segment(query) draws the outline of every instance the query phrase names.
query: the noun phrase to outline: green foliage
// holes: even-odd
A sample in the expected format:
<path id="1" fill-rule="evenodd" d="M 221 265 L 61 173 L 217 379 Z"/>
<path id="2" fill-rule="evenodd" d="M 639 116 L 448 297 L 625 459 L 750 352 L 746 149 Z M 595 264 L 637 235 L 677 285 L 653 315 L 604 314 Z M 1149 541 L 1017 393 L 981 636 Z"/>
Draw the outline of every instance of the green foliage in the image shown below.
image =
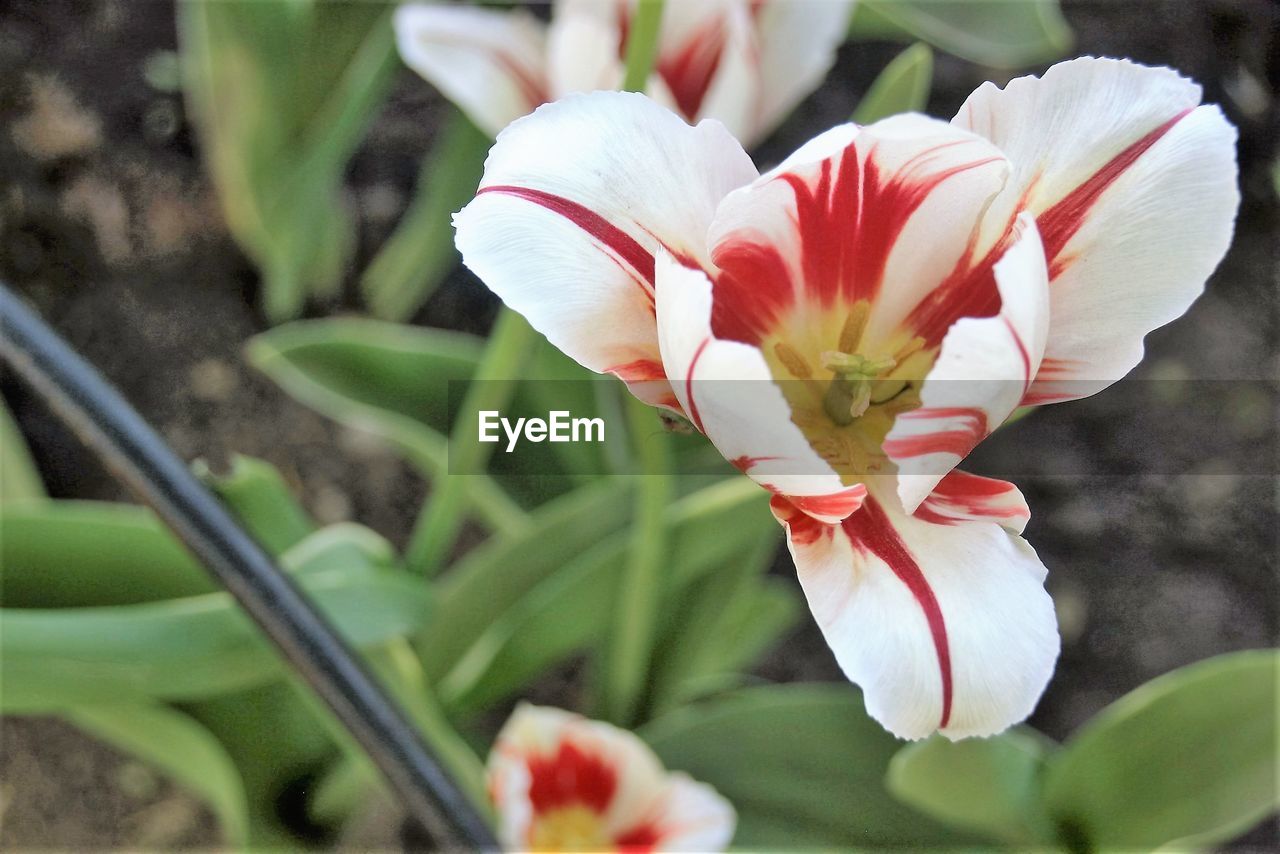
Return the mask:
<path id="1" fill-rule="evenodd" d="M 95 518 L 76 505 L 69 526 L 58 501 L 45 505 L 27 505 L 4 514 L 5 567 L 4 606 L 0 613 L 0 645 L 4 650 L 1 705 L 5 712 L 48 712 L 90 704 L 202 698 L 278 679 L 282 671 L 276 656 L 227 593 L 199 591 L 189 559 L 176 543 L 160 546 L 157 526 L 141 524 L 139 515 L 119 512 L 123 524 L 112 526 L 110 511 Z M 315 533 L 283 556 L 282 561 L 349 641 L 359 647 L 375 646 L 420 629 L 429 615 L 429 591 L 389 566 L 392 551 L 373 534 L 356 526 L 343 526 Z M 81 552 L 69 554 L 65 540 L 43 536 L 59 524 L 80 534 Z M 168 590 L 174 597 L 156 599 L 147 581 L 175 574 Z M 41 581 L 51 577 L 75 582 L 51 591 Z M 80 522 L 92 524 L 103 539 L 85 539 Z M 113 563 L 119 574 L 106 571 Z"/>
<path id="2" fill-rule="evenodd" d="M 881 72 L 863 97 L 853 115 L 852 120 L 859 124 L 869 124 L 883 118 L 900 113 L 923 111 L 927 103 L 933 75 L 933 53 L 926 44 L 918 43 L 908 48 L 892 60 Z"/>
<path id="3" fill-rule="evenodd" d="M 887 781 L 888 789 L 902 801 L 944 823 L 1005 842 L 1023 845 L 1042 845 L 1054 842 L 1053 831 L 1039 794 L 1046 752 L 1054 747 L 1037 733 L 1024 728 L 988 738 L 952 742 L 939 735 L 901 749 L 890 764 Z"/>
<path id="4" fill-rule="evenodd" d="M 625 562 L 630 539 L 625 529 L 603 538 L 597 528 L 591 548 L 579 547 L 569 559 L 551 562 L 538 579 L 524 578 L 528 585 L 519 597 L 510 597 L 507 608 L 491 610 L 484 621 L 473 624 L 481 631 L 459 656 L 457 644 L 446 654 L 457 662 L 440 676 L 438 683 L 442 699 L 455 714 L 471 714 L 509 697 L 556 663 L 580 651 L 596 648 L 610 626 L 620 584 L 618 569 Z M 718 535 L 730 526 L 750 527 L 744 523 L 754 518 L 767 523 L 765 494 L 746 479 L 736 478 L 699 491 L 669 505 L 666 517 L 670 540 L 669 554 L 664 568 L 663 611 L 674 611 L 689 585 L 715 570 L 726 570 L 735 560 L 748 560 L 746 546 L 758 544 L 749 539 Z M 442 623 L 450 620 L 452 599 L 441 591 Z M 653 669 L 666 667 L 659 658 Z M 424 653 L 436 648 L 427 643 Z"/>
<path id="5" fill-rule="evenodd" d="M 1278 808 L 1277 718 L 1280 713 L 1280 651 L 1259 650 L 1220 656 L 1185 667 L 1150 682 L 1112 704 L 1076 733 L 1049 763 L 1044 782 L 1048 808 L 1070 839 L 1083 838 L 1096 848 L 1152 849 L 1157 847 L 1206 848 L 1233 838 Z"/>
<path id="6" fill-rule="evenodd" d="M 481 342 L 469 335 L 433 329 L 423 329 L 362 319 L 336 319 L 288 324 L 252 338 L 246 346 L 249 361 L 296 399 L 342 424 L 386 438 L 428 477 L 444 477 L 449 467 L 447 439 L 449 383 L 470 379 L 480 359 Z M 525 514 L 491 479 L 481 474 L 460 478 L 478 518 L 494 531 L 516 532 L 525 526 Z"/>
<path id="7" fill-rule="evenodd" d="M 988 739 L 951 743 L 939 737 L 902 749 L 889 766 L 888 787 L 898 798 L 939 820 L 1005 843 L 1084 850 L 1147 850 L 1170 847 L 1180 850 L 1206 848 L 1232 839 L 1280 806 L 1277 791 L 1277 677 L 1280 653 L 1272 649 L 1225 655 L 1182 668 L 1142 686 L 1103 710 L 1060 748 L 1028 729 L 1016 730 Z"/>
<path id="8" fill-rule="evenodd" d="M 333 293 L 339 285 L 355 238 L 339 193 L 345 167 L 384 97 L 397 64 L 389 5 L 355 2 L 221 0 L 178 4 L 184 90 L 199 131 L 202 147 L 232 234 L 257 265 L 263 278 L 263 306 L 268 318 L 277 322 L 298 314 L 308 295 Z"/>
<path id="9" fill-rule="evenodd" d="M 1073 37 L 1056 0 L 860 0 L 851 25 L 851 37 L 865 39 L 922 40 L 941 50 L 989 67 L 1011 69 L 1059 58 L 1071 47 Z"/>
<path id="10" fill-rule="evenodd" d="M 639 732 L 669 767 L 683 770 L 713 786 L 733 804 L 739 815 L 735 846 L 748 850 L 846 849 L 867 850 L 890 848 L 932 849 L 963 844 L 971 840 L 934 822 L 895 800 L 885 788 L 884 779 L 889 762 L 901 744 L 866 715 L 859 692 L 850 685 L 793 684 L 746 689 L 678 710 L 646 726 Z"/>
<path id="11" fill-rule="evenodd" d="M 301 542 L 315 530 L 315 526 L 288 488 L 279 472 L 271 465 L 261 460 L 237 454 L 232 457 L 229 471 L 224 475 L 215 474 L 200 460 L 194 466 L 197 475 L 225 501 L 248 530 L 269 553 L 278 555 Z"/>
<path id="12" fill-rule="evenodd" d="M 44 486 L 26 443 L 11 413 L 0 399 L 0 506 L 20 501 L 38 500 L 46 497 Z"/>
<path id="13" fill-rule="evenodd" d="M 424 303 L 458 262 L 458 254 L 453 242 L 452 214 L 470 201 L 480 181 L 490 140 L 459 111 L 453 110 L 422 166 L 411 203 L 396 228 L 362 275 L 360 285 L 370 310 L 377 317 L 395 321 L 405 321 Z"/>

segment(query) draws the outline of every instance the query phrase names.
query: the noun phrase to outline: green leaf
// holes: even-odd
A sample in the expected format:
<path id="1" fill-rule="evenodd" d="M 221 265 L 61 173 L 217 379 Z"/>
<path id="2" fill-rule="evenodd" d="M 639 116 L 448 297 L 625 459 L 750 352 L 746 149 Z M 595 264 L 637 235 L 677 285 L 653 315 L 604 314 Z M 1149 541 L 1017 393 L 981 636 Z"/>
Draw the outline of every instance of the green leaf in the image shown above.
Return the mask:
<path id="1" fill-rule="evenodd" d="M 482 175 L 484 161 L 491 141 L 460 112 L 454 109 L 421 169 L 412 201 L 396 228 L 362 275 L 361 288 L 372 313 L 377 317 L 397 321 L 407 320 L 427 300 L 448 273 L 458 265 L 458 254 L 453 243 L 452 214 L 472 199 Z"/>
<path id="2" fill-rule="evenodd" d="M 1220 656 L 1185 667 L 1141 686 L 1102 711 L 1071 738 L 1049 764 L 1045 780 L 1046 803 L 1068 840 L 1084 841 L 1095 849 L 1207 848 L 1239 835 L 1278 807 L 1277 731 L 1279 651 L 1256 650 Z"/>
<path id="3" fill-rule="evenodd" d="M 1032 730 L 1013 730 L 991 738 L 952 742 L 939 736 L 901 748 L 890 764 L 887 779 L 888 790 L 905 803 L 942 822 L 1006 842 L 1025 844 L 1053 842 L 1053 829 L 1043 805 L 1040 787 L 1046 753 L 1054 747 Z"/>
<path id="4" fill-rule="evenodd" d="M 739 537 L 741 554 L 723 568 L 694 583 L 674 604 L 671 618 L 661 632 L 661 644 L 657 652 L 651 689 L 653 708 L 658 712 L 665 712 L 713 688 L 730 685 L 739 677 L 738 671 L 748 666 L 793 625 L 801 610 L 790 586 L 764 577 L 778 551 L 781 529 L 762 525 Z"/>
<path id="5" fill-rule="evenodd" d="M 132 505 L 81 501 L 53 501 L 0 508 L 0 537 L 4 555 L 0 601 L 7 608 L 53 608 L 133 604 L 213 592 L 216 588 L 202 569 L 148 509 Z"/>
<path id="6" fill-rule="evenodd" d="M 259 267 L 264 279 L 264 306 L 269 317 L 278 321 L 297 314 L 309 293 L 331 293 L 337 288 L 355 237 L 339 196 L 346 164 L 388 90 L 397 63 L 389 8 L 376 4 L 312 0 L 266 3 L 241 0 L 217 2 L 180 4 L 178 11 L 184 89 L 231 233 Z"/>
<path id="7" fill-rule="evenodd" d="M 228 504 L 243 525 L 268 552 L 276 556 L 302 541 L 315 530 L 315 525 L 295 498 L 277 469 L 265 461 L 235 453 L 232 457 L 230 471 L 225 475 L 215 475 L 202 460 L 193 465 L 196 474 Z"/>
<path id="8" fill-rule="evenodd" d="M 10 504 L 18 501 L 37 500 L 47 497 L 43 483 L 29 449 L 15 420 L 4 403 L 0 399 L 0 505 Z"/>
<path id="9" fill-rule="evenodd" d="M 82 730 L 150 764 L 208 803 L 217 817 L 226 840 L 233 847 L 240 848 L 247 844 L 249 835 L 249 813 L 244 787 L 239 771 L 223 746 L 207 729 L 186 714 L 162 705 L 140 704 L 90 705 L 77 706 L 64 714 L 67 719 Z"/>
<path id="10" fill-rule="evenodd" d="M 509 696 L 554 664 L 572 654 L 597 645 L 610 624 L 620 582 L 616 571 L 630 546 L 630 533 L 624 529 L 604 538 L 597 532 L 598 544 L 570 560 L 558 562 L 553 573 L 493 617 L 453 668 L 437 682 L 442 702 L 455 714 L 470 714 Z M 668 560 L 663 572 L 663 611 L 673 610 L 689 585 L 708 572 L 742 556 L 744 545 L 750 547 L 753 541 L 725 533 L 734 530 L 750 532 L 754 526 L 767 524 L 767 494 L 746 478 L 735 477 L 676 501 L 668 507 L 667 522 L 670 532 Z"/>
<path id="11" fill-rule="evenodd" d="M 859 124 L 869 124 L 882 118 L 901 113 L 923 111 L 927 103 L 933 74 L 933 53 L 924 43 L 917 43 L 908 48 L 892 60 L 881 72 L 863 97 L 853 115 L 852 120 Z"/>
<path id="12" fill-rule="evenodd" d="M 529 530 L 516 535 L 495 537 L 470 552 L 441 577 L 436 586 L 438 614 L 416 642 L 429 679 L 434 685 L 501 615 L 519 601 L 536 585 L 598 541 L 623 527 L 630 510 L 628 483 L 619 479 L 609 479 L 587 486 L 546 504 L 532 513 Z"/>
<path id="13" fill-rule="evenodd" d="M 986 66 L 1011 69 L 1060 58 L 1071 46 L 1074 37 L 1062 14 L 1057 0 L 861 0 L 851 24 L 851 36 L 865 39 L 922 40 L 941 50 Z"/>
<path id="14" fill-rule="evenodd" d="M 7 607 L 0 612 L 0 645 L 5 649 L 1 705 L 6 712 L 54 711 L 84 703 L 133 702 L 148 699 L 194 699 L 237 690 L 279 678 L 283 668 L 276 655 L 227 593 L 209 593 L 167 600 L 93 607 Z M 320 531 L 281 558 L 302 586 L 350 643 L 363 649 L 420 630 L 428 615 L 429 595 L 425 587 L 398 570 L 386 568 L 391 548 L 381 539 L 352 525 L 336 530 Z M 61 566 L 47 561 L 33 563 L 49 577 L 57 577 Z"/>
<path id="15" fill-rule="evenodd" d="M 299 837 L 298 816 L 289 816 L 289 803 L 308 790 L 323 767 L 337 757 L 340 728 L 330 713 L 297 678 L 289 675 L 285 679 L 189 704 L 180 707 L 215 736 L 233 760 L 243 780 L 249 809 L 249 850 L 298 851 L 314 846 L 314 828 L 304 828 L 312 834 L 310 839 Z"/>
<path id="16" fill-rule="evenodd" d="M 347 318 L 287 324 L 251 339 L 246 347 L 249 361 L 297 400 L 344 425 L 375 434 L 391 442 L 428 477 L 445 477 L 449 467 L 447 442 L 443 434 L 449 428 L 449 383 L 468 380 L 476 369 L 483 342 L 473 336 L 436 329 L 425 329 L 362 319 Z M 524 512 L 486 475 L 467 475 L 468 499 L 488 528 L 515 533 L 527 525 Z"/>
<path id="17" fill-rule="evenodd" d="M 669 768 L 682 770 L 713 787 L 733 804 L 739 816 L 734 845 L 746 850 L 859 849 L 909 848 L 918 850 L 940 849 L 972 841 L 960 833 L 950 831 L 895 800 L 883 786 L 888 762 L 902 744 L 866 715 L 861 697 L 852 685 L 793 684 L 745 689 L 708 702 L 682 708 L 639 730 Z"/>

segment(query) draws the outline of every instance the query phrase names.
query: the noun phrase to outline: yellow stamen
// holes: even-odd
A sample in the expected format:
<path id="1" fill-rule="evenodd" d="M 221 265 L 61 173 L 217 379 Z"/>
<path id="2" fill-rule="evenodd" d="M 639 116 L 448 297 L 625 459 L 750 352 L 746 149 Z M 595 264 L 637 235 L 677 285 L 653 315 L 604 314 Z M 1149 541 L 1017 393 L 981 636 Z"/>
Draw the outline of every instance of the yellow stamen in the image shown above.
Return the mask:
<path id="1" fill-rule="evenodd" d="M 809 379 L 813 375 L 808 363 L 794 348 L 784 342 L 775 343 L 774 352 L 776 357 L 791 374 L 798 379 Z"/>
<path id="2" fill-rule="evenodd" d="M 838 343 L 839 350 L 844 353 L 856 353 L 866 328 L 871 309 L 869 301 L 861 300 L 854 304 L 841 330 Z"/>

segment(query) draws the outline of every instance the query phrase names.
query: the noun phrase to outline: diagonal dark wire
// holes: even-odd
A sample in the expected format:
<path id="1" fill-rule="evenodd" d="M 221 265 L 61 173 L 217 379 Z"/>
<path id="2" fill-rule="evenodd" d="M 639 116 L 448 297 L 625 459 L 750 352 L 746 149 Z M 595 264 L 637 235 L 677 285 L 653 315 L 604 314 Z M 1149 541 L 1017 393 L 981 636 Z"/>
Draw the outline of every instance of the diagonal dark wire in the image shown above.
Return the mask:
<path id="1" fill-rule="evenodd" d="M 287 575 L 282 572 L 129 404 L 7 288 L 0 282 L 0 357 L 41 394 L 106 464 L 155 509 L 161 518 L 202 562 L 213 577 L 230 592 L 363 747 L 411 813 L 439 842 L 481 850 L 498 850 L 498 844 L 487 822 L 444 770 L 439 760 L 362 666 L 354 653 Z"/>

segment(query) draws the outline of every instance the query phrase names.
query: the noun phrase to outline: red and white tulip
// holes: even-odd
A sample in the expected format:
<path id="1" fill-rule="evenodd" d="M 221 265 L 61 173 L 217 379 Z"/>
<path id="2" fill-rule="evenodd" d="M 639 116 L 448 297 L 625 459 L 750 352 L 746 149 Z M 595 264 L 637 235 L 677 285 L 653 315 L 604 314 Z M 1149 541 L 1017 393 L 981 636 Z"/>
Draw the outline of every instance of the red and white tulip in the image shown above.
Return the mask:
<path id="1" fill-rule="evenodd" d="M 549 25 L 522 10 L 500 11 L 458 5 L 415 3 L 398 8 L 395 18 L 397 41 L 403 60 L 448 97 L 482 129 L 494 135 L 510 122 L 568 93 L 619 88 L 623 80 L 626 42 L 636 0 L 556 0 Z M 854 0 L 682 0 L 665 5 L 659 37 L 659 52 L 646 92 L 690 121 L 717 118 L 749 146 L 764 137 L 825 77 L 846 34 Z"/>
<path id="2" fill-rule="evenodd" d="M 709 786 L 694 781 L 685 774 L 667 772 L 648 746 L 632 733 L 558 709 L 520 704 L 499 735 L 488 762 L 488 785 L 498 814 L 500 842 L 510 851 L 693 851 L 704 852 L 725 850 L 732 837 L 737 819 L 733 808 Z"/>
<path id="3" fill-rule="evenodd" d="M 1053 605 L 1043 587 L 1046 569 L 1020 534 L 1030 514 L 1016 486 L 952 470 L 1017 407 L 1091 395 L 1125 375 L 1141 359 L 1143 336 L 1186 311 L 1229 246 L 1238 201 L 1233 129 L 1216 106 L 1200 106 L 1201 89 L 1171 70 L 1088 57 L 1057 65 L 1043 75 L 977 89 L 951 124 L 912 114 L 824 132 L 763 176 L 720 122 L 693 125 L 641 95 L 609 92 L 569 97 L 513 124 L 497 138 L 477 198 L 456 216 L 457 242 L 467 265 L 508 304 L 581 365 L 620 377 L 641 400 L 684 414 L 734 464 L 772 493 L 810 606 L 845 673 L 864 690 L 868 711 L 900 737 L 921 738 L 936 730 L 954 738 L 998 732 L 1029 715 L 1051 675 L 1059 648 Z"/>

